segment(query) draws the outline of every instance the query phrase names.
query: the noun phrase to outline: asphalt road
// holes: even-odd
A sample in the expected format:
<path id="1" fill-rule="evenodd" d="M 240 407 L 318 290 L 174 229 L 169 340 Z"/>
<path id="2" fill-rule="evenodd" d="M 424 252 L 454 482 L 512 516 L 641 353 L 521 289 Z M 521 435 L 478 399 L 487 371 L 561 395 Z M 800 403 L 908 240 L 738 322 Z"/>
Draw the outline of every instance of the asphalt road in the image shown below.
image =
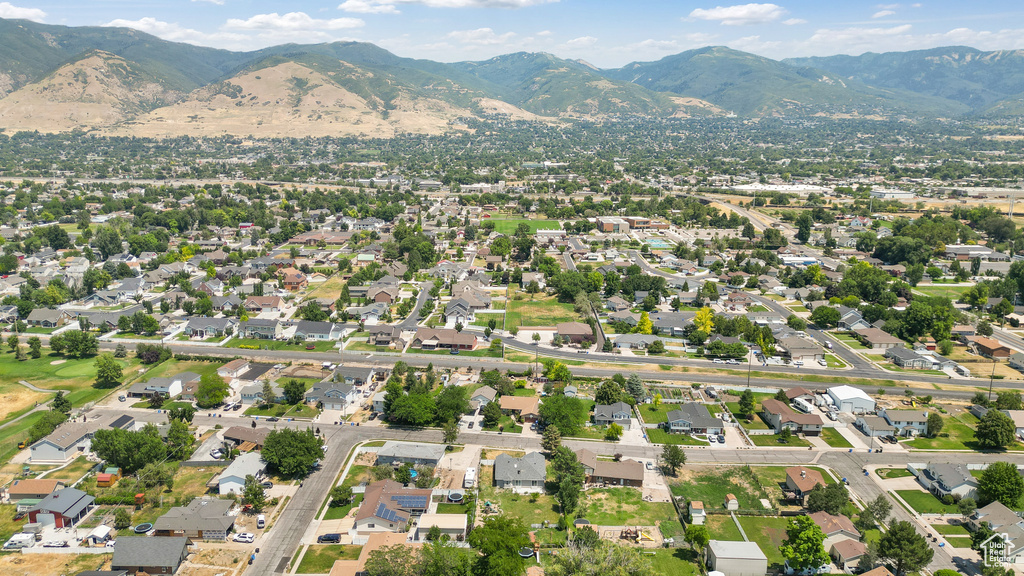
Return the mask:
<path id="1" fill-rule="evenodd" d="M 425 282 L 418 284 L 419 294 L 414 308 L 405 320 L 397 325 L 403 330 L 415 330 L 420 320 L 419 315 L 420 311 L 427 300 L 429 296 L 430 283 Z"/>

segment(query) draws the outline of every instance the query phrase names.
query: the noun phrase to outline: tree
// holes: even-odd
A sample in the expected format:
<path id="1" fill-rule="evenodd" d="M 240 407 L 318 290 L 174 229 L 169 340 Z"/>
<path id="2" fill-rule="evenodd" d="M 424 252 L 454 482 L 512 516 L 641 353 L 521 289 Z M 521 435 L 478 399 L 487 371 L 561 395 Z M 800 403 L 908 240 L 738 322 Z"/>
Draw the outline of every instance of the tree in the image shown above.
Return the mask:
<path id="1" fill-rule="evenodd" d="M 561 435 L 557 426 L 555 425 L 549 425 L 544 429 L 542 440 L 542 448 L 549 453 L 553 453 L 557 448 L 561 446 Z"/>
<path id="2" fill-rule="evenodd" d="M 541 339 L 540 333 L 534 332 L 531 338 L 535 343 L 539 343 Z"/>
<path id="3" fill-rule="evenodd" d="M 879 539 L 879 558 L 890 566 L 896 576 L 902 576 L 909 572 L 915 572 L 924 567 L 930 562 L 933 556 L 933 551 L 929 546 L 925 537 L 917 533 L 912 524 L 907 521 L 895 521 L 889 526 L 889 530 Z"/>
<path id="4" fill-rule="evenodd" d="M 298 379 L 289 379 L 284 385 L 282 390 L 285 401 L 288 404 L 293 405 L 301 403 L 304 399 L 305 393 L 305 386 Z"/>
<path id="5" fill-rule="evenodd" d="M 122 344 L 118 344 L 115 349 L 114 357 L 119 359 L 127 357 L 127 351 L 126 347 Z"/>
<path id="6" fill-rule="evenodd" d="M 574 514 L 578 507 L 582 491 L 582 484 L 569 477 L 564 477 L 558 484 L 558 490 L 555 496 L 559 504 L 562 515 L 568 518 Z"/>
<path id="7" fill-rule="evenodd" d="M 608 405 L 616 403 L 622 400 L 623 391 L 620 385 L 612 378 L 601 383 L 595 395 L 595 402 L 599 405 Z"/>
<path id="8" fill-rule="evenodd" d="M 652 334 L 653 330 L 653 324 L 651 320 L 647 311 L 642 311 L 635 330 L 639 334 Z"/>
<path id="9" fill-rule="evenodd" d="M 55 410 L 49 410 L 44 413 L 29 430 L 29 442 L 33 443 L 50 434 L 61 424 L 67 420 L 68 415 L 62 412 Z"/>
<path id="10" fill-rule="evenodd" d="M 997 501 L 1010 508 L 1017 508 L 1024 493 L 1024 479 L 1018 471 L 1016 465 L 1008 462 L 996 462 L 989 465 L 983 472 L 979 479 L 977 492 L 980 503 L 984 505 Z"/>
<path id="11" fill-rule="evenodd" d="M 392 546 L 383 546 L 371 552 L 367 558 L 363 570 L 366 576 L 419 576 L 420 568 L 419 552 L 415 549 L 404 545 L 394 545 Z"/>
<path id="12" fill-rule="evenodd" d="M 592 548 L 597 547 L 600 543 L 600 537 L 596 530 L 589 526 L 583 526 L 578 528 L 572 536 L 571 542 L 581 547 L 588 548 Z"/>
<path id="13" fill-rule="evenodd" d="M 121 468 L 126 476 L 142 469 L 148 464 L 162 462 L 167 456 L 167 447 L 154 424 L 148 424 L 139 431 L 130 431 L 119 429 L 101 429 L 96 431 L 92 443 L 92 450 L 97 456 L 111 465 Z"/>
<path id="14" fill-rule="evenodd" d="M 945 339 L 937 343 L 940 354 L 947 356 L 952 353 L 954 348 L 954 344 L 951 340 Z"/>
<path id="15" fill-rule="evenodd" d="M 502 416 L 502 413 L 500 407 L 497 402 L 490 402 L 482 409 L 483 421 L 483 426 L 486 428 L 492 428 L 497 426 Z"/>
<path id="16" fill-rule="evenodd" d="M 839 311 L 835 308 L 828 306 L 818 306 L 811 312 L 810 320 L 816 325 L 823 328 L 832 328 L 838 325 L 840 318 Z"/>
<path id="17" fill-rule="evenodd" d="M 124 530 L 130 527 L 132 519 L 131 515 L 125 507 L 119 507 L 115 510 L 114 519 L 114 528 L 118 530 Z"/>
<path id="18" fill-rule="evenodd" d="M 660 393 L 656 393 L 652 399 L 652 407 L 656 412 L 659 408 L 662 401 L 662 397 Z"/>
<path id="19" fill-rule="evenodd" d="M 872 541 L 867 544 L 865 552 L 858 561 L 856 567 L 856 573 L 863 573 L 871 570 L 877 566 L 878 560 L 878 545 L 877 541 Z"/>
<path id="20" fill-rule="evenodd" d="M 1022 397 L 1020 392 L 1016 391 L 999 391 L 995 403 L 995 410 L 1022 410 Z"/>
<path id="21" fill-rule="evenodd" d="M 780 389 L 774 394 L 774 399 L 785 404 L 789 404 L 789 399 L 786 393 L 786 389 Z"/>
<path id="22" fill-rule="evenodd" d="M 320 460 L 323 456 L 323 440 L 315 435 L 312 429 L 298 430 L 285 428 L 272 431 L 267 435 L 262 453 L 263 457 L 269 468 L 287 477 L 299 477 L 308 474 L 314 463 Z"/>
<path id="23" fill-rule="evenodd" d="M 264 509 L 267 503 L 265 491 L 261 483 L 252 475 L 246 475 L 244 482 L 242 498 L 244 503 L 252 506 L 252 510 L 258 513 Z"/>
<path id="24" fill-rule="evenodd" d="M 19 344 L 19 337 L 15 334 L 13 334 L 7 338 L 7 344 L 11 352 L 13 352 L 18 348 Z"/>
<path id="25" fill-rule="evenodd" d="M 795 238 L 802 243 L 806 243 L 810 239 L 812 227 L 814 223 L 811 214 L 805 211 L 800 214 L 796 219 L 797 233 L 795 234 Z"/>
<path id="26" fill-rule="evenodd" d="M 673 444 L 665 444 L 661 456 L 665 470 L 672 476 L 676 476 L 678 470 L 686 461 L 686 456 L 682 449 L 677 445 Z"/>
<path id="27" fill-rule="evenodd" d="M 548 576 L 580 576 L 603 575 L 630 576 L 646 576 L 653 573 L 650 560 L 643 555 L 639 549 L 613 542 L 607 542 L 597 546 L 586 546 L 573 541 L 564 548 L 558 550 L 558 554 L 545 560 L 544 573 Z"/>
<path id="28" fill-rule="evenodd" d="M 740 395 L 739 406 L 741 414 L 746 415 L 751 415 L 754 409 L 755 403 L 753 392 L 749 389 L 747 389 Z"/>
<path id="29" fill-rule="evenodd" d="M 36 359 L 41 357 L 41 338 L 34 336 L 29 338 L 27 342 L 30 350 L 29 354 L 32 358 Z"/>
<path id="30" fill-rule="evenodd" d="M 221 377 L 215 373 L 209 373 L 201 377 L 195 393 L 196 405 L 200 408 L 210 408 L 219 405 L 230 394 L 230 389 Z"/>
<path id="31" fill-rule="evenodd" d="M 168 420 L 179 420 L 187 423 L 191 423 L 197 410 L 192 406 L 182 406 L 171 408 L 168 412 Z"/>
<path id="32" fill-rule="evenodd" d="M 798 316 L 791 314 L 787 319 L 787 325 L 794 330 L 801 331 L 806 330 L 806 322 Z"/>
<path id="33" fill-rule="evenodd" d="M 265 379 L 261 387 L 262 404 L 266 406 L 272 405 L 276 398 L 272 385 L 269 379 Z"/>
<path id="34" fill-rule="evenodd" d="M 633 372 L 626 381 L 625 389 L 628 394 L 633 397 L 636 402 L 640 402 L 644 398 L 645 394 L 643 386 L 643 382 L 639 375 Z"/>
<path id="35" fill-rule="evenodd" d="M 100 228 L 95 237 L 94 242 L 101 254 L 103 260 L 107 260 L 110 256 L 120 253 L 123 248 L 119 234 L 112 226 L 105 226 Z"/>
<path id="36" fill-rule="evenodd" d="M 622 437 L 623 430 L 622 426 L 616 423 L 611 423 L 608 427 L 605 434 L 605 439 L 613 441 L 617 441 Z"/>
<path id="37" fill-rule="evenodd" d="M 684 539 L 697 554 L 699 558 L 703 557 L 705 549 L 710 540 L 710 533 L 705 525 L 690 524 L 686 527 Z"/>
<path id="38" fill-rule="evenodd" d="M 963 497 L 957 504 L 958 510 L 966 520 L 970 515 L 974 513 L 977 508 L 977 504 L 974 498 L 968 497 Z"/>
<path id="39" fill-rule="evenodd" d="M 944 425 L 944 419 L 937 413 L 933 412 L 928 415 L 926 427 L 928 436 L 933 437 L 937 437 L 942 430 Z"/>
<path id="40" fill-rule="evenodd" d="M 469 412 L 470 408 L 467 388 L 463 386 L 445 386 L 436 397 L 436 417 L 439 422 L 458 421 L 465 413 Z"/>
<path id="41" fill-rule="evenodd" d="M 693 321 L 698 331 L 702 332 L 709 335 L 712 334 L 714 327 L 714 314 L 711 308 L 707 307 L 704 307 L 697 311 Z"/>
<path id="42" fill-rule="evenodd" d="M 64 395 L 64 391 L 58 391 L 52 402 L 51 407 L 52 410 L 60 412 L 64 414 L 70 414 L 72 407 L 70 400 Z"/>
<path id="43" fill-rule="evenodd" d="M 822 566 L 828 563 L 829 558 L 823 544 L 825 535 L 809 516 L 799 516 L 790 521 L 786 531 L 787 537 L 780 547 L 780 551 L 785 559 L 788 567 L 798 572 L 806 571 L 816 571 Z"/>
<path id="44" fill-rule="evenodd" d="M 525 570 L 524 560 L 518 554 L 519 550 L 530 545 L 530 539 L 527 527 L 520 518 L 506 515 L 487 517 L 481 526 L 474 529 L 468 537 L 469 543 L 481 553 L 474 563 L 474 574 L 481 576 L 520 576 Z"/>
<path id="45" fill-rule="evenodd" d="M 471 565 L 470 556 L 465 553 L 463 549 L 457 547 L 445 537 L 429 542 L 423 546 L 420 552 L 421 564 L 421 576 L 468 576 L 471 572 Z"/>
<path id="46" fill-rule="evenodd" d="M 190 455 L 190 449 L 194 442 L 195 438 L 188 425 L 184 420 L 171 420 L 167 435 L 167 443 L 172 455 L 178 458 L 183 459 Z"/>
<path id="47" fill-rule="evenodd" d="M 834 483 L 824 487 L 820 485 L 815 486 L 808 495 L 806 504 L 808 511 L 812 513 L 820 511 L 824 511 L 833 515 L 838 515 L 843 507 L 847 502 L 849 498 L 848 494 L 843 484 L 839 483 Z"/>
<path id="48" fill-rule="evenodd" d="M 781 431 L 778 434 L 778 441 L 781 443 L 788 443 L 792 435 L 792 430 L 788 427 L 783 427 Z"/>
<path id="49" fill-rule="evenodd" d="M 588 406 L 582 399 L 558 395 L 546 397 L 544 402 L 540 405 L 539 414 L 544 423 L 557 426 L 558 430 L 564 435 L 571 436 L 577 434 L 589 418 Z"/>
<path id="50" fill-rule="evenodd" d="M 1014 442 L 1016 429 L 1012 419 L 998 410 L 989 410 L 979 422 L 975 435 L 979 446 L 986 448 L 1005 448 Z"/>
<path id="51" fill-rule="evenodd" d="M 892 504 L 885 494 L 878 494 L 880 495 L 865 505 L 865 510 L 876 523 L 886 523 L 892 510 Z"/>
<path id="52" fill-rule="evenodd" d="M 339 485 L 332 488 L 329 494 L 331 498 L 329 504 L 330 507 L 339 507 L 347 505 L 352 502 L 353 496 L 352 487 Z"/>
<path id="53" fill-rule="evenodd" d="M 96 358 L 95 365 L 97 370 L 96 383 L 96 387 L 101 388 L 111 388 L 119 386 L 123 377 L 122 368 L 110 353 L 105 353 L 100 355 Z"/>
<path id="54" fill-rule="evenodd" d="M 443 434 L 443 441 L 447 444 L 453 444 L 457 442 L 460 430 L 459 425 L 455 420 L 449 420 L 442 426 Z"/>

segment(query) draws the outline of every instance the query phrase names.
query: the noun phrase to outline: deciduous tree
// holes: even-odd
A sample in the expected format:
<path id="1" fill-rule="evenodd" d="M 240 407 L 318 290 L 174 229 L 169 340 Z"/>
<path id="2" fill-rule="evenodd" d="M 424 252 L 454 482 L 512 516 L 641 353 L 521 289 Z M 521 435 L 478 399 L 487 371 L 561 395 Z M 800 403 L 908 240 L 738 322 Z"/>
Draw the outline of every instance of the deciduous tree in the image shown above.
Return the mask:
<path id="1" fill-rule="evenodd" d="M 829 558 L 823 544 L 825 535 L 809 516 L 799 516 L 791 520 L 786 531 L 788 537 L 780 547 L 780 551 L 791 569 L 798 571 L 815 570 L 829 562 Z"/>

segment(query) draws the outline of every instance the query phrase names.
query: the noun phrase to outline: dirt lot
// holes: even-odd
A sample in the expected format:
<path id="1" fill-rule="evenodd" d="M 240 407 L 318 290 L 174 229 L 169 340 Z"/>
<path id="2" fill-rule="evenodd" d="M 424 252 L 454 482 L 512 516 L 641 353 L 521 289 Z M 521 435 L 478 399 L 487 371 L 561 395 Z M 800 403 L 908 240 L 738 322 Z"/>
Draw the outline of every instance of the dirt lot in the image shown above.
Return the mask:
<path id="1" fill-rule="evenodd" d="M 112 554 L 93 555 L 89 554 L 81 555 L 51 554 L 11 554 L 0 557 L 0 572 L 6 576 L 55 576 L 69 574 L 75 574 L 87 570 L 100 570 L 109 569 Z"/>
<path id="2" fill-rule="evenodd" d="M 658 527 L 654 526 L 594 526 L 602 539 L 617 542 L 622 544 L 646 548 L 659 548 L 662 546 L 664 539 Z M 639 530 L 645 537 L 637 541 L 621 537 L 623 531 L 628 529 L 631 530 Z"/>

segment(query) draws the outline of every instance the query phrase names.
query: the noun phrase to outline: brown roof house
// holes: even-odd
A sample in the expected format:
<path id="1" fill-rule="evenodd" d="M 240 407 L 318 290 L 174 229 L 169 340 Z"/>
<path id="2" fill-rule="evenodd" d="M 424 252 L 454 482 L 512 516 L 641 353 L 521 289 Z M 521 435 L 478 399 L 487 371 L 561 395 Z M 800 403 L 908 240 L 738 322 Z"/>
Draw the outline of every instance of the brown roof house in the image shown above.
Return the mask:
<path id="1" fill-rule="evenodd" d="M 530 397 L 508 396 L 502 396 L 499 400 L 499 404 L 503 412 L 510 413 L 518 417 L 519 421 L 534 422 L 539 416 L 539 398 L 535 396 Z"/>
<path id="2" fill-rule="evenodd" d="M 979 355 L 990 358 L 1009 358 L 1011 351 L 1008 347 L 1002 344 L 998 341 L 994 339 L 980 336 L 972 336 L 966 338 L 969 347 L 973 348 Z"/>
<path id="3" fill-rule="evenodd" d="M 569 341 L 578 344 L 585 340 L 594 341 L 593 331 L 589 325 L 581 322 L 564 322 L 556 325 L 556 334 Z"/>
<path id="4" fill-rule="evenodd" d="M 820 472 L 803 466 L 786 467 L 786 487 L 787 491 L 791 492 L 796 499 L 804 500 L 809 492 L 818 485 L 825 486 L 825 482 Z"/>
<path id="5" fill-rule="evenodd" d="M 381 480 L 366 487 L 364 498 L 357 512 L 354 524 L 350 531 L 351 536 L 365 535 L 375 532 L 405 532 L 411 518 L 424 514 L 429 507 L 432 494 L 431 489 L 414 489 L 406 488 L 401 484 L 392 480 Z"/>
<path id="6" fill-rule="evenodd" d="M 21 505 L 35 504 L 55 491 L 64 488 L 65 484 L 63 480 L 43 479 L 16 479 L 6 490 L 7 494 L 11 502 Z"/>
<path id="7" fill-rule="evenodd" d="M 872 349 L 878 350 L 882 350 L 895 347 L 900 347 L 905 346 L 904 341 L 878 328 L 863 328 L 853 332 L 856 337 L 866 346 Z"/>
<path id="8" fill-rule="evenodd" d="M 208 498 L 197 498 L 185 506 L 173 507 L 165 514 L 157 519 L 154 525 L 157 536 L 183 536 L 192 539 L 224 541 L 234 525 L 235 517 L 230 512 L 234 504 L 232 500 Z"/>
<path id="9" fill-rule="evenodd" d="M 820 417 L 814 414 L 805 414 L 796 412 L 787 405 L 773 398 L 762 400 L 762 411 L 767 423 L 778 433 L 784 428 L 788 428 L 793 432 L 813 436 L 820 435 L 823 422 Z"/>
<path id="10" fill-rule="evenodd" d="M 445 349 L 474 350 L 478 339 L 473 333 L 459 332 L 453 329 L 419 328 L 416 333 L 411 344 L 411 348 L 419 348 L 425 350 Z"/>
<path id="11" fill-rule="evenodd" d="M 580 449 L 575 452 L 584 469 L 587 483 L 620 486 L 642 487 L 644 478 L 644 466 L 636 460 L 621 460 L 617 462 L 613 461 L 598 460 L 596 454 L 586 449 Z"/>

